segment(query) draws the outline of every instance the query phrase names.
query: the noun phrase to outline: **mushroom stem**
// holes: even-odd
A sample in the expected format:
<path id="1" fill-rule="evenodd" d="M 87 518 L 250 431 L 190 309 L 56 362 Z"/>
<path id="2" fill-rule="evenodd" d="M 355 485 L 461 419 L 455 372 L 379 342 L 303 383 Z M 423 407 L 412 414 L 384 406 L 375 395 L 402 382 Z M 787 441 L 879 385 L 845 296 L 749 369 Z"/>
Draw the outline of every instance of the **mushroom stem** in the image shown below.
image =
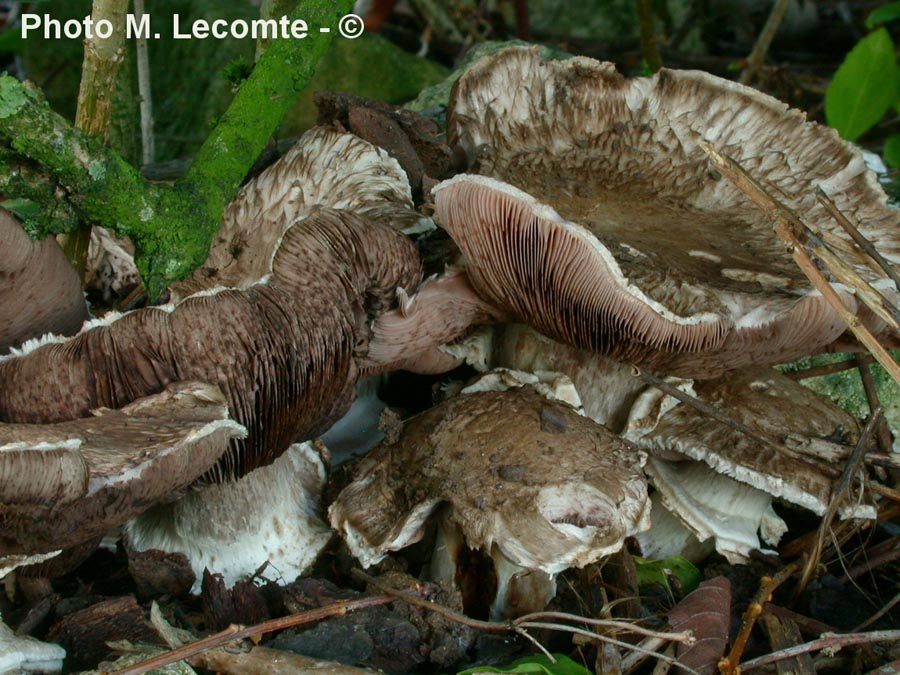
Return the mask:
<path id="1" fill-rule="evenodd" d="M 445 353 L 441 359 L 435 349 L 464 335 L 472 326 L 505 320 L 506 313 L 485 301 L 473 290 L 465 271 L 454 270 L 425 281 L 411 297 L 401 293 L 399 308 L 381 315 L 372 326 L 372 334 L 367 355 L 360 363 L 363 372 L 370 374 L 405 368 L 414 372 L 443 372 L 459 365 L 462 360 Z"/>
<path id="2" fill-rule="evenodd" d="M 17 636 L 4 622 L 0 621 L 0 673 L 18 673 L 22 671 L 59 672 L 62 668 L 66 652 L 61 646 L 55 644 L 42 642 L 27 636 Z"/>
<path id="3" fill-rule="evenodd" d="M 325 480 L 324 448 L 307 442 L 293 445 L 271 465 L 254 470 L 242 478 L 228 483 L 197 488 L 179 501 L 156 506 L 128 523 L 124 536 L 135 551 L 157 550 L 186 553 L 195 575 L 193 593 L 199 593 L 204 570 L 222 574 L 228 587 L 251 575 L 267 562 L 279 579 L 289 582 L 306 571 L 330 538 L 330 532 L 319 516 L 319 501 Z"/>

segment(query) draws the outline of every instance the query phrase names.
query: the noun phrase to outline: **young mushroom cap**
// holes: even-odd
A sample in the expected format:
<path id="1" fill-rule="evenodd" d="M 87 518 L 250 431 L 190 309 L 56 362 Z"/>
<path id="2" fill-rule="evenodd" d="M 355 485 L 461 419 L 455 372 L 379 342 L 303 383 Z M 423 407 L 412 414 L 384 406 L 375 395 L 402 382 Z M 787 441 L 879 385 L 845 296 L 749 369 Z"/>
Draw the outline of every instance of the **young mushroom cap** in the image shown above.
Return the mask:
<path id="1" fill-rule="evenodd" d="M 96 409 L 91 417 L 52 424 L 0 424 L 0 557 L 58 551 L 102 536 L 108 529 L 121 524 L 160 501 L 171 500 L 208 469 L 226 452 L 230 440 L 245 436 L 245 428 L 229 419 L 225 399 L 217 387 L 199 382 L 182 382 L 169 385 L 160 393 L 136 401 L 118 410 Z"/>
<path id="2" fill-rule="evenodd" d="M 875 278 L 845 234 L 816 201 L 815 187 L 821 187 L 890 261 L 900 261 L 899 215 L 885 206 L 886 198 L 859 153 L 830 129 L 806 121 L 803 114 L 755 90 L 700 72 L 663 70 L 652 78 L 624 79 L 611 65 L 583 58 L 546 62 L 535 49 L 511 48 L 478 62 L 458 81 L 450 107 L 448 138 L 479 175 L 460 175 L 435 187 L 436 217 L 464 251 L 472 284 L 484 297 L 553 338 L 682 375 L 705 378 L 742 365 L 778 363 L 826 347 L 846 329 L 834 310 L 813 290 L 773 232 L 767 217 L 730 183 L 714 173 L 699 142 L 706 140 L 770 184 L 869 280 Z M 854 311 L 857 303 L 848 291 L 838 291 Z"/>
<path id="3" fill-rule="evenodd" d="M 52 236 L 35 242 L 28 236 L 19 223 L 7 210 L 0 208 L 0 240 L 3 244 L 0 254 L 0 354 L 5 354 L 9 349 L 27 340 L 47 333 L 74 334 L 88 317 L 79 277 Z"/>
<path id="4" fill-rule="evenodd" d="M 272 257 L 288 227 L 297 220 L 310 214 L 318 207 L 346 210 L 399 228 L 421 218 L 414 210 L 409 183 L 399 163 L 383 150 L 349 133 L 342 133 L 323 127 L 315 127 L 305 133 L 283 157 L 243 187 L 224 212 L 220 227 L 205 263 L 187 278 L 174 284 L 171 289 L 177 299 L 198 291 L 219 286 L 245 288 L 271 272 Z"/>
<path id="5" fill-rule="evenodd" d="M 704 462 L 715 471 L 752 486 L 774 497 L 799 505 L 822 515 L 828 506 L 837 476 L 836 469 L 859 438 L 859 424 L 853 416 L 813 391 L 771 369 L 757 369 L 735 373 L 715 380 L 694 382 L 693 389 L 696 397 L 723 412 L 737 422 L 765 433 L 779 442 L 780 446 L 763 442 L 707 416 L 693 407 L 649 389 L 635 404 L 627 438 L 652 455 L 668 458 L 689 459 Z M 866 518 L 875 517 L 871 504 L 857 503 L 855 497 L 838 511 L 843 515 Z M 648 404 L 647 399 L 660 397 L 664 408 Z"/>
<path id="6" fill-rule="evenodd" d="M 381 443 L 361 461 L 354 481 L 344 489 L 329 509 L 330 524 L 343 535 L 354 555 L 367 567 L 382 559 L 387 553 L 412 544 L 423 536 L 426 520 L 439 504 L 448 503 L 469 547 L 489 551 L 495 546 L 516 565 L 555 574 L 571 566 L 581 567 L 621 547 L 625 538 L 645 526 L 648 504 L 642 454 L 620 438 L 561 403 L 549 401 L 527 387 L 518 390 L 476 393 L 455 397 L 407 421 L 397 444 Z"/>
<path id="7" fill-rule="evenodd" d="M 196 379 L 217 384 L 225 396 L 231 416 L 249 430 L 246 440 L 235 441 L 207 478 L 231 478 L 268 463 L 296 441 L 310 438 L 328 428 L 352 403 L 358 371 L 355 360 L 366 355 L 370 321 L 393 305 L 397 287 L 416 288 L 421 275 L 416 249 L 407 238 L 386 226 L 351 213 L 324 209 L 293 225 L 281 240 L 272 265 L 272 274 L 244 290 L 216 289 L 197 293 L 176 305 L 146 308 L 89 324 L 73 339 L 53 339 L 0 361 L 0 421 L 30 423 L 58 422 L 87 416 L 94 407 L 118 408 L 142 396 L 158 392 L 175 379 Z"/>

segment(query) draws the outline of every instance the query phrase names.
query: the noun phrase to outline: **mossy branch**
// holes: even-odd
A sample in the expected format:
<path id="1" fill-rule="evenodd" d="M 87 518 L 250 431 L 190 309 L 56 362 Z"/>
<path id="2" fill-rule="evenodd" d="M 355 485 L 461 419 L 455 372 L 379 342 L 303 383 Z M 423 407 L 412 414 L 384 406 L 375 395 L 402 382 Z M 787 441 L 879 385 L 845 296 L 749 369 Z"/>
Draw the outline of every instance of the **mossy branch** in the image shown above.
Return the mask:
<path id="1" fill-rule="evenodd" d="M 25 227 L 30 234 L 45 233 L 69 233 L 78 225 L 77 216 L 68 201 L 66 193 L 53 176 L 4 148 L 0 148 L 0 194 L 14 195 L 19 198 L 33 203 L 40 212 L 23 218 Z M 9 208 L 10 202 L 5 202 L 4 206 Z"/>
<path id="2" fill-rule="evenodd" d="M 68 191 L 71 203 L 80 217 L 132 238 L 136 247 L 136 261 L 151 298 L 156 298 L 167 284 L 186 275 L 204 261 L 224 209 L 284 115 L 314 73 L 316 63 L 327 48 L 332 33 L 320 34 L 314 27 L 337 25 L 339 18 L 351 8 L 352 0 L 311 0 L 302 4 L 302 17 L 312 29 L 305 39 L 278 39 L 265 51 L 214 130 L 210 133 L 185 175 L 172 186 L 149 184 L 133 166 L 51 110 L 35 86 L 20 83 L 10 76 L 0 76 L 0 135 L 8 140 L 13 150 L 36 163 Z"/>

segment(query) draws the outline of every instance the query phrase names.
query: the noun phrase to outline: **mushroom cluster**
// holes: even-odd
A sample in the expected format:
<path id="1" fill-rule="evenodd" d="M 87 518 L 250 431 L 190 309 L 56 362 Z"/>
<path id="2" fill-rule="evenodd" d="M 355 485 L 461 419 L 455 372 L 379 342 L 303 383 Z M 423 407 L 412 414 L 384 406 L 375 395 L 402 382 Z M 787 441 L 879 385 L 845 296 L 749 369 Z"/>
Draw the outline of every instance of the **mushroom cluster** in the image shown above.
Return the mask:
<path id="1" fill-rule="evenodd" d="M 228 208 L 206 264 L 171 289 L 174 302 L 88 322 L 73 338 L 50 334 L 0 358 L 0 558 L 13 566 L 93 542 L 109 526 L 125 523 L 131 548 L 185 552 L 198 579 L 210 568 L 232 584 L 269 561 L 286 581 L 304 573 L 332 535 L 319 510 L 330 454 L 319 438 L 348 412 L 363 378 L 401 368 L 423 373 L 446 372 L 465 361 L 489 376 L 408 420 L 357 463 L 354 477 L 330 506 L 329 521 L 364 566 L 433 534 L 430 575 L 459 585 L 469 609 L 498 619 L 541 608 L 553 597 L 557 573 L 597 561 L 635 535 L 646 553 L 701 555 L 713 547 L 735 562 L 778 540 L 787 528 L 772 506 L 779 499 L 823 514 L 837 478 L 833 465 L 861 435 L 856 419 L 769 368 L 830 347 L 847 329 L 841 317 L 794 266 L 759 209 L 711 168 L 701 144 L 708 141 L 769 182 L 864 277 L 895 299 L 900 293 L 878 277 L 814 198 L 815 186 L 825 191 L 892 263 L 900 263 L 900 221 L 854 148 L 767 95 L 702 73 L 662 71 L 653 78 L 624 79 L 611 65 L 583 58 L 547 61 L 533 48 L 510 48 L 474 64 L 456 83 L 448 113 L 448 148 L 467 170 L 433 188 L 435 218 L 459 249 L 442 274 L 425 279 L 417 245 L 403 233 L 421 229 L 406 171 L 386 150 L 338 129 L 315 127 L 283 158 L 246 185 Z M 72 334 L 84 316 L 83 300 L 56 293 L 61 306 L 11 320 L 0 350 L 49 331 Z M 635 377 L 634 363 L 766 436 L 747 436 Z M 370 447 L 355 414 L 374 416 L 384 406 L 364 404 L 328 436 Z M 856 489 L 839 510 L 842 517 L 874 518 L 871 495 Z M 32 244 L 28 269 L 58 264 L 59 250 Z M 852 289 L 834 285 L 847 308 L 858 311 Z M 0 224 L 20 239 L 17 223 L 0 211 Z M 870 313 L 858 312 L 879 333 L 890 329 Z"/>

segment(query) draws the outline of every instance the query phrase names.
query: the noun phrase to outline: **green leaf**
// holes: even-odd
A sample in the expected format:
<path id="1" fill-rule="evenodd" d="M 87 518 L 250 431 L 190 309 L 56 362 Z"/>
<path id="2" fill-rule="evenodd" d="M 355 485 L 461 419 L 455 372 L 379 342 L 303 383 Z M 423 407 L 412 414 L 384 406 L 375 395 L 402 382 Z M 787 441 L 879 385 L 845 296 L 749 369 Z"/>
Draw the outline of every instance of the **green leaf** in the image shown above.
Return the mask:
<path id="1" fill-rule="evenodd" d="M 900 134 L 893 134 L 886 139 L 883 151 L 883 158 L 886 164 L 892 167 L 900 167 Z"/>
<path id="2" fill-rule="evenodd" d="M 557 663 L 552 663 L 546 655 L 536 655 L 520 659 L 503 668 L 499 668 L 487 666 L 478 666 L 459 672 L 458 675 L 474 675 L 478 673 L 503 673 L 549 675 L 590 675 L 590 671 L 567 656 L 560 654 L 553 654 Z"/>
<path id="3" fill-rule="evenodd" d="M 639 586 L 658 584 L 669 588 L 669 575 L 676 577 L 680 583 L 682 591 L 686 594 L 694 590 L 704 578 L 696 566 L 682 556 L 674 555 L 662 559 L 650 560 L 634 556 Z"/>
<path id="4" fill-rule="evenodd" d="M 828 123 L 839 131 L 841 137 L 853 141 L 878 122 L 897 99 L 900 92 L 900 67 L 897 62 L 894 45 L 886 28 L 880 28 L 858 42 L 838 69 L 826 92 L 825 101 L 825 112 Z"/>
<path id="5" fill-rule="evenodd" d="M 38 218 L 42 213 L 40 206 L 36 203 L 27 199 L 16 198 L 14 199 L 8 199 L 2 202 L 2 207 L 11 212 L 23 220 Z"/>
<path id="6" fill-rule="evenodd" d="M 896 20 L 900 17 L 900 2 L 893 2 L 875 9 L 867 17 L 865 23 L 866 28 L 870 30 L 882 24 Z"/>

